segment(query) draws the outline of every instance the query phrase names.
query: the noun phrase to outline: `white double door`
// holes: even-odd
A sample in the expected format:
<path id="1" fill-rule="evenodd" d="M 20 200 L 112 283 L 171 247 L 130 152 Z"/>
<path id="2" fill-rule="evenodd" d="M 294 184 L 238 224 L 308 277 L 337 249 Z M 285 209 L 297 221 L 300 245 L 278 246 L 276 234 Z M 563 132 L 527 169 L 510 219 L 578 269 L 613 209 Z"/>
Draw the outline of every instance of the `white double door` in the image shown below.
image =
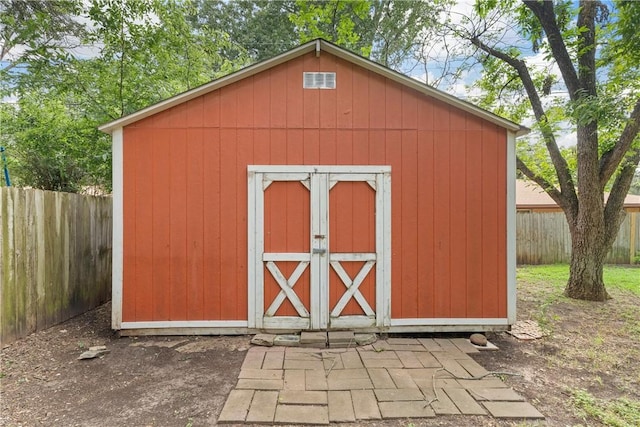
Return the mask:
<path id="1" fill-rule="evenodd" d="M 248 265 L 249 327 L 261 329 L 309 329 L 313 330 L 384 327 L 389 325 L 390 311 L 391 182 L 389 166 L 248 166 Z"/>

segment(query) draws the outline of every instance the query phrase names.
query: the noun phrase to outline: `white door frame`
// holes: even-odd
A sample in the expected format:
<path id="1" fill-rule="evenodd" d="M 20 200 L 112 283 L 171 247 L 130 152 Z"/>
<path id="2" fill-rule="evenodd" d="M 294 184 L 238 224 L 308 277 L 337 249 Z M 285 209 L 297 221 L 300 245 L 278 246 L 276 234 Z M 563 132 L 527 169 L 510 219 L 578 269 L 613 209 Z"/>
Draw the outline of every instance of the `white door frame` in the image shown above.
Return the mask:
<path id="1" fill-rule="evenodd" d="M 380 327 L 390 327 L 391 303 L 391 166 L 301 166 L 279 165 L 248 165 L 248 328 L 320 329 L 375 326 Z M 264 263 L 277 260 L 299 261 L 298 267 L 289 279 L 281 275 L 276 279 L 282 289 L 280 299 L 285 297 L 286 286 L 294 286 L 298 276 L 308 267 L 322 276 L 329 275 L 329 268 L 333 268 L 340 275 L 338 262 L 348 260 L 355 254 L 332 254 L 320 256 L 328 251 L 328 197 L 323 198 L 317 195 L 328 194 L 333 185 L 342 181 L 365 181 L 375 190 L 375 216 L 376 254 L 362 254 L 366 258 L 375 256 L 376 294 L 375 309 L 375 325 L 370 324 L 371 320 L 366 316 L 349 316 L 343 319 L 338 318 L 330 319 L 328 295 L 328 277 L 322 277 L 318 280 L 319 286 L 316 293 L 313 288 L 310 297 L 310 309 L 313 313 L 308 319 L 301 317 L 283 317 L 280 325 L 276 320 L 268 325 L 264 325 Z M 299 181 L 310 190 L 311 242 L 309 254 L 264 254 L 264 191 L 274 181 Z M 347 290 L 353 298 L 358 298 L 358 278 L 341 277 L 343 283 L 354 288 Z M 270 270 L 275 278 L 278 272 L 270 265 Z"/>

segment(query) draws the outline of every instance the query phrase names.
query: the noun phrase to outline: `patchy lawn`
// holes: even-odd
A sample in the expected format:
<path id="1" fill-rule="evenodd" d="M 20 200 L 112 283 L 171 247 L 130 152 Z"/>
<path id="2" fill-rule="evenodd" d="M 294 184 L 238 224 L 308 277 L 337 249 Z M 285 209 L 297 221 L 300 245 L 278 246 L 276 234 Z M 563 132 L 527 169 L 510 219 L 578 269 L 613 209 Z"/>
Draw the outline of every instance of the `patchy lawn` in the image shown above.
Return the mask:
<path id="1" fill-rule="evenodd" d="M 605 268 L 605 281 L 612 300 L 602 303 L 571 300 L 562 295 L 568 276 L 568 265 L 522 266 L 518 270 L 518 320 L 532 319 L 538 321 L 548 335 L 542 339 L 530 342 L 520 342 L 504 334 L 494 335 L 494 341 L 506 353 L 501 356 L 481 355 L 486 368 L 510 370 L 524 374 L 524 379 L 513 377 L 505 380 L 529 399 L 547 418 L 551 425 L 589 425 L 640 426 L 640 268 L 609 266 Z"/>

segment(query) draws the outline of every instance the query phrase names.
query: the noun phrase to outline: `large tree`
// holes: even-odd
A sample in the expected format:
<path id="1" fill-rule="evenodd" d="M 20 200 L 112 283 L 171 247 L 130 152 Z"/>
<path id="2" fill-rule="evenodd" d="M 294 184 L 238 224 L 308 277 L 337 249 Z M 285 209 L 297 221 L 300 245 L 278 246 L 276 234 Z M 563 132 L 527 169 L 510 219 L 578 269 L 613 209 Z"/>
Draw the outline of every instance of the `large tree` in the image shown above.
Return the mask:
<path id="1" fill-rule="evenodd" d="M 217 1 L 197 0 L 195 4 L 198 12 L 191 18 L 196 26 L 206 25 L 212 28 L 222 29 L 228 33 L 231 41 L 245 49 L 253 60 L 267 59 L 312 39 L 321 37 L 389 67 L 399 69 L 408 64 L 407 60 L 424 51 L 421 46 L 433 40 L 427 37 L 431 30 L 438 26 L 438 18 L 446 4 L 450 4 L 453 0 L 407 1 L 379 0 L 284 0 L 278 1 L 256 0 Z M 237 52 L 232 48 L 223 52 L 227 58 L 234 58 Z"/>
<path id="2" fill-rule="evenodd" d="M 579 299 L 601 301 L 609 298 L 603 279 L 603 262 L 615 239 L 624 216 L 623 203 L 640 160 L 640 69 L 639 38 L 637 29 L 640 25 L 640 3 L 622 1 L 607 5 L 599 1 L 548 1 L 478 0 L 475 7 L 476 15 L 462 19 L 459 25 L 451 25 L 455 33 L 473 46 L 485 73 L 479 84 L 484 93 L 484 106 L 515 119 L 525 119 L 528 111 L 532 112 L 536 140 L 530 139 L 518 151 L 517 168 L 524 175 L 541 186 L 563 210 L 568 223 L 572 241 L 570 275 L 564 295 Z M 575 136 L 575 147 L 563 147 L 557 141 L 566 132 Z M 535 61 L 528 59 L 533 54 L 545 67 L 536 67 Z M 528 40 L 529 46 L 516 46 L 517 40 Z"/>
<path id="3" fill-rule="evenodd" d="M 440 26 L 439 18 L 447 5 L 453 4 L 453 0 L 407 1 L 379 0 L 319 0 L 313 1 L 297 0 L 295 13 L 290 14 L 290 20 L 294 23 L 300 41 L 304 42 L 319 37 L 326 39 L 393 69 L 399 70 L 415 66 L 415 59 L 423 60 L 424 46 L 434 42 L 434 30 Z"/>
<path id="4" fill-rule="evenodd" d="M 17 68 L 41 61 L 48 61 L 56 57 L 64 57 L 68 50 L 78 46 L 81 37 L 84 33 L 84 28 L 78 21 L 74 19 L 81 10 L 82 0 L 35 1 L 31 0 L 0 0 L 0 77 L 6 79 L 9 73 Z"/>
<path id="5" fill-rule="evenodd" d="M 4 124 L 0 138 L 12 163 L 12 173 L 17 184 L 52 190 L 79 191 L 84 185 L 110 187 L 111 178 L 109 137 L 96 129 L 100 124 L 130 113 L 206 82 L 222 74 L 227 74 L 247 62 L 242 47 L 232 46 L 238 53 L 232 62 L 220 54 L 232 45 L 225 32 L 203 25 L 196 29 L 188 18 L 197 12 L 188 1 L 92 0 L 73 4 L 82 8 L 71 9 L 71 1 L 41 5 L 37 2 L 11 1 L 12 9 L 3 9 L 0 16 L 5 24 L 0 34 L 10 35 L 29 30 L 34 34 L 29 48 L 34 52 L 11 56 L 20 67 L 6 65 L 3 96 L 10 94 L 16 102 L 1 105 L 0 118 Z M 81 21 L 86 25 L 83 31 L 73 33 L 73 45 L 52 44 L 48 40 L 67 39 L 69 29 L 60 23 L 73 23 Z M 60 19 L 53 21 L 33 12 L 38 6 L 45 12 L 63 5 L 66 9 L 59 9 Z M 17 53 L 24 51 L 16 40 Z M 21 17 L 20 25 L 13 15 Z"/>
<path id="6" fill-rule="evenodd" d="M 275 56 L 296 46 L 298 39 L 295 26 L 288 16 L 297 14 L 298 9 L 295 0 L 239 0 L 229 1 L 195 0 L 194 6 L 198 13 L 192 14 L 189 18 L 196 28 L 206 27 L 227 33 L 231 44 L 224 48 L 220 53 L 230 60 L 234 60 L 247 54 L 255 61 L 265 60 Z"/>

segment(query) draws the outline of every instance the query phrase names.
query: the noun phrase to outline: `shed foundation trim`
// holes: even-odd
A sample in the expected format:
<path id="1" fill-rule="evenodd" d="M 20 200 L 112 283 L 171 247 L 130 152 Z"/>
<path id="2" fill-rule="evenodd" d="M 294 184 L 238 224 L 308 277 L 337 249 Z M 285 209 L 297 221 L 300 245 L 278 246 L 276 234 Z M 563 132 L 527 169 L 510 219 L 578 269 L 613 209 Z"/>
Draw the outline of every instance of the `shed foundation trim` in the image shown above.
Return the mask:
<path id="1" fill-rule="evenodd" d="M 123 329 L 118 332 L 120 336 L 194 336 L 199 335 L 203 336 L 207 335 L 211 336 L 230 335 L 246 335 L 259 333 L 260 331 L 254 329 L 244 328 L 222 327 L 186 327 L 182 328 L 175 327 L 171 328 L 150 328 L 128 329 Z"/>
<path id="2" fill-rule="evenodd" d="M 408 318 L 404 319 L 391 319 L 391 327 L 398 326 L 442 326 L 473 325 L 509 325 L 509 322 L 507 318 Z"/>
<path id="3" fill-rule="evenodd" d="M 499 326 L 509 326 L 509 321 L 505 318 L 410 318 L 408 319 L 391 319 L 391 330 L 399 328 L 415 326 L 424 327 L 436 327 L 438 331 L 452 330 L 460 330 L 459 327 L 472 326 L 476 327 L 479 326 L 494 327 Z M 206 328 L 215 329 L 248 328 L 245 330 L 258 330 L 255 328 L 249 328 L 247 320 L 228 320 L 224 321 L 157 321 L 135 322 L 121 322 L 121 329 L 193 329 Z M 359 329 L 361 328 L 373 331 L 384 331 L 388 328 L 378 328 L 370 324 L 365 325 L 363 321 L 363 325 L 347 325 Z M 277 327 L 280 325 L 268 325 L 271 327 Z"/>
<path id="4" fill-rule="evenodd" d="M 246 328 L 249 323 L 245 320 L 232 320 L 230 321 L 158 321 L 136 322 L 122 322 L 121 325 L 122 329 L 144 329 L 167 328 Z"/>
<path id="5" fill-rule="evenodd" d="M 278 334 L 288 333 L 295 334 L 300 330 L 269 330 L 267 329 L 263 330 L 252 328 L 238 327 L 240 328 L 228 327 L 170 327 L 168 328 L 136 328 L 123 329 L 118 332 L 122 336 L 143 336 L 147 335 L 160 336 L 193 335 L 240 335 L 255 334 L 263 332 Z M 358 328 L 358 332 L 367 333 L 412 333 L 423 332 L 427 333 L 444 332 L 463 332 L 467 333 L 472 332 L 476 332 L 503 331 L 508 330 L 508 325 L 438 325 L 406 326 L 394 326 L 386 328 Z"/>

